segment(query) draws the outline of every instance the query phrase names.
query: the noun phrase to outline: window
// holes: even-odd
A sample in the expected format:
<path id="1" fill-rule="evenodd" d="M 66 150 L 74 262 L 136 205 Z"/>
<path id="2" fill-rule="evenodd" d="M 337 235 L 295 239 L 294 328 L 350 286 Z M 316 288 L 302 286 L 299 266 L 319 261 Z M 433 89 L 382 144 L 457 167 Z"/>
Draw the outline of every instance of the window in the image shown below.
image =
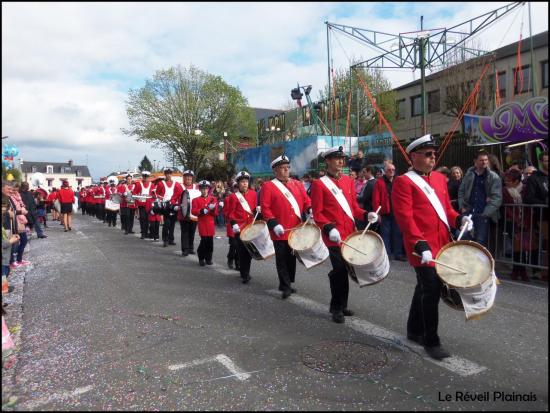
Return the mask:
<path id="1" fill-rule="evenodd" d="M 498 82 L 498 94 L 501 98 L 505 98 L 506 96 L 506 84 L 507 80 L 506 71 L 501 71 L 503 72 L 497 72 L 497 76 L 495 82 Z M 495 89 L 496 87 L 496 83 L 495 84 Z"/>
<path id="2" fill-rule="evenodd" d="M 514 86 L 514 94 L 516 95 L 524 93 L 532 90 L 530 75 L 530 65 L 525 65 L 518 70 L 514 69 L 514 79 L 515 77 Z"/>
<path id="3" fill-rule="evenodd" d="M 53 179 L 47 179 L 47 183 L 48 187 L 52 187 L 53 181 Z"/>
<path id="4" fill-rule="evenodd" d="M 432 113 L 439 112 L 440 110 L 440 91 L 438 90 L 434 90 L 436 91 L 428 92 L 427 96 L 428 104 L 428 113 Z"/>
<path id="5" fill-rule="evenodd" d="M 37 172 L 37 167 L 38 166 L 34 165 L 31 167 L 31 172 L 33 173 Z"/>
<path id="6" fill-rule="evenodd" d="M 399 99 L 401 100 L 397 100 L 397 119 L 405 119 L 406 115 L 406 110 L 405 99 Z"/>
<path id="7" fill-rule="evenodd" d="M 47 165 L 46 169 L 46 173 L 51 174 L 53 174 L 53 166 L 51 165 Z"/>
<path id="8" fill-rule="evenodd" d="M 422 114 L 421 95 L 419 95 L 411 97 L 411 117 L 423 115 Z"/>
<path id="9" fill-rule="evenodd" d="M 548 60 L 541 62 L 541 82 L 542 88 L 548 88 Z"/>
<path id="10" fill-rule="evenodd" d="M 77 177 L 81 177 L 82 175 L 82 174 L 81 170 L 76 170 L 76 175 Z"/>

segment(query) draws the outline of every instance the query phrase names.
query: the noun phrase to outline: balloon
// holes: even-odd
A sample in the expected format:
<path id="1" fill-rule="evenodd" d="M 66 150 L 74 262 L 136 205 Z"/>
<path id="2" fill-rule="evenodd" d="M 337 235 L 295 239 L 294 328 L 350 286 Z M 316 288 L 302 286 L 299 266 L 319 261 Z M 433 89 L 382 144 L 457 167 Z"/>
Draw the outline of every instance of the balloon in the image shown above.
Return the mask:
<path id="1" fill-rule="evenodd" d="M 12 156 L 16 157 L 19 153 L 19 148 L 18 150 L 17 146 L 13 145 L 12 148 Z"/>

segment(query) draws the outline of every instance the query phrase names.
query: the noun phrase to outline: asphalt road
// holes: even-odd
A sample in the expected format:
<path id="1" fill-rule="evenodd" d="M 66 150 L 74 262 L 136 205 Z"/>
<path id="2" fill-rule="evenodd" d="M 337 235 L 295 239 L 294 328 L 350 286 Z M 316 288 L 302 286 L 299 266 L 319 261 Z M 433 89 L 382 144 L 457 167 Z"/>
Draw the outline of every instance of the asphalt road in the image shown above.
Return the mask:
<path id="1" fill-rule="evenodd" d="M 21 338 L 13 392 L 18 398 L 16 410 L 371 410 L 548 410 L 548 288 L 505 281 L 499 286 L 494 307 L 478 321 L 466 321 L 463 313 L 440 304 L 440 337 L 454 357 L 443 362 L 431 361 L 422 348 L 403 337 L 415 280 L 414 272 L 407 263 L 392 261 L 389 277 L 378 285 L 362 288 L 351 284 L 349 306 L 356 314 L 342 325 L 333 323 L 327 310 L 330 297 L 328 277 L 329 261 L 308 271 L 299 265 L 296 283 L 297 293 L 284 301 L 280 298 L 274 260 L 252 261 L 252 282 L 242 285 L 238 273 L 226 268 L 227 238 L 222 230 L 214 241 L 214 266 L 199 267 L 197 256 L 181 257 L 178 229 L 175 246 L 166 247 L 111 228 L 93 218 L 76 215 L 71 232 L 64 233 L 56 222 L 49 230 L 49 239 L 32 241 L 29 259 L 34 263 L 25 276 Z"/>

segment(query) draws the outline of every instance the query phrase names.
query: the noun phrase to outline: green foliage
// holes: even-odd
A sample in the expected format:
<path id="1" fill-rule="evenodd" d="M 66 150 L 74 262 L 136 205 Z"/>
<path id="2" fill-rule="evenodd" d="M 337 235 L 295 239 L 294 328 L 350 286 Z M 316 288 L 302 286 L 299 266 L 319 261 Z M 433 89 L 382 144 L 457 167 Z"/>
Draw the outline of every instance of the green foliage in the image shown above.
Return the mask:
<path id="1" fill-rule="evenodd" d="M 3 165 L 2 168 L 2 180 L 4 180 L 8 178 L 6 177 L 10 174 L 12 175 L 15 181 L 20 183 L 22 179 L 22 175 L 20 170 L 18 169 L 6 169 Z"/>
<path id="2" fill-rule="evenodd" d="M 248 106 L 247 101 L 238 89 L 228 84 L 219 76 L 209 74 L 193 66 L 187 69 L 179 66 L 157 71 L 151 80 L 147 80 L 145 86 L 137 90 L 130 90 L 126 104 L 130 128 L 122 131 L 127 135 L 134 136 L 138 141 L 149 142 L 176 156 L 174 162 L 196 172 L 209 156 L 222 151 L 223 133 L 227 132 L 229 141 L 235 146 L 243 132 L 255 134 L 255 121 L 253 113 Z M 198 129 L 200 134 L 194 133 Z"/>
<path id="3" fill-rule="evenodd" d="M 235 167 L 232 163 L 221 160 L 208 160 L 198 171 L 196 175 L 200 180 L 205 179 L 212 181 L 218 181 L 216 180 L 226 181 L 230 179 L 236 172 Z"/>
<path id="4" fill-rule="evenodd" d="M 143 159 L 142 159 L 138 168 L 140 172 L 145 171 L 143 170 L 153 172 L 153 166 L 149 159 L 148 159 L 146 155 L 145 155 Z"/>

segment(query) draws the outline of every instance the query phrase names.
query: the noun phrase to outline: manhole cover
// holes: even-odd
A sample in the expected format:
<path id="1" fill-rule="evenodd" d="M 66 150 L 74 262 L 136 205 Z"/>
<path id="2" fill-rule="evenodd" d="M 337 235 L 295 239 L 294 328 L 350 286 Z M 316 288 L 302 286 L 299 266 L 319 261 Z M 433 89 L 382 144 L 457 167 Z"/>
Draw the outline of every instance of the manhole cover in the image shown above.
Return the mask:
<path id="1" fill-rule="evenodd" d="M 312 345 L 305 348 L 302 352 L 302 361 L 304 365 L 312 369 L 327 373 L 340 374 L 365 374 L 372 373 L 384 367 L 388 363 L 388 358 L 386 354 L 381 348 L 366 344 L 346 341 L 328 341 Z"/>

